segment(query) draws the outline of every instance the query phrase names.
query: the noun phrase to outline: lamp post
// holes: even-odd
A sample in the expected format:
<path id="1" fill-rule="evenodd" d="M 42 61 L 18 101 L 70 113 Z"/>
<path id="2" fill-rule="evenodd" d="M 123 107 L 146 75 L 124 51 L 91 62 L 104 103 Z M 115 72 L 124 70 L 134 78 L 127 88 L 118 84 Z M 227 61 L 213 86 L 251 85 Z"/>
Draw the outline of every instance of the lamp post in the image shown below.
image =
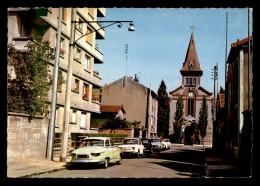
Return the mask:
<path id="1" fill-rule="evenodd" d="M 54 69 L 54 73 L 53 88 L 52 93 L 51 112 L 48 133 L 49 133 L 48 137 L 47 154 L 47 158 L 48 160 L 52 160 L 53 158 L 53 150 L 54 138 L 55 130 L 56 112 L 57 94 L 57 86 L 58 76 L 59 62 L 60 46 L 61 32 L 62 12 L 62 8 L 59 8 L 59 12 L 58 25 L 57 33 L 55 57 Z"/>
<path id="2" fill-rule="evenodd" d="M 70 105 L 71 83 L 72 75 L 72 70 L 73 52 L 77 41 L 85 36 L 94 33 L 92 32 L 96 32 L 101 29 L 111 26 L 118 23 L 118 27 L 121 28 L 123 22 L 130 22 L 130 26 L 128 30 L 130 31 L 134 31 L 134 25 L 132 21 L 88 21 L 82 22 L 76 21 L 76 12 L 75 8 L 72 8 L 72 12 L 71 19 L 72 17 L 71 34 L 69 52 L 69 57 L 67 74 L 67 78 L 66 91 L 65 98 L 64 115 L 62 133 L 61 146 L 60 161 L 65 162 L 66 162 L 68 145 L 69 129 L 69 125 Z M 100 28 L 91 32 L 86 32 L 88 33 L 84 34 L 76 40 L 75 39 L 75 33 L 76 23 L 82 24 L 83 23 L 112 23 L 108 25 Z"/>

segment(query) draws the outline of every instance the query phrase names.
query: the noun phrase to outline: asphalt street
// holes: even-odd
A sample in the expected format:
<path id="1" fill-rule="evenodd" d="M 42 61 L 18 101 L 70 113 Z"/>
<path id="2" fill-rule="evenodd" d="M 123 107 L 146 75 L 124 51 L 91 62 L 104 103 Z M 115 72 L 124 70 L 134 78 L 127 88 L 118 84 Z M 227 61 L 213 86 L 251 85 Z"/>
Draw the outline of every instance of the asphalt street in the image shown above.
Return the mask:
<path id="1" fill-rule="evenodd" d="M 204 165 L 205 157 L 205 153 L 204 148 L 199 146 L 195 147 L 191 146 L 182 146 L 178 147 L 175 147 L 160 153 L 156 153 L 140 158 L 133 158 L 127 157 L 123 158 L 121 165 L 111 164 L 108 168 L 104 169 L 100 166 L 94 165 L 72 166 L 68 166 L 65 170 L 39 175 L 34 177 L 41 178 L 199 178 L 204 176 L 205 169 Z"/>

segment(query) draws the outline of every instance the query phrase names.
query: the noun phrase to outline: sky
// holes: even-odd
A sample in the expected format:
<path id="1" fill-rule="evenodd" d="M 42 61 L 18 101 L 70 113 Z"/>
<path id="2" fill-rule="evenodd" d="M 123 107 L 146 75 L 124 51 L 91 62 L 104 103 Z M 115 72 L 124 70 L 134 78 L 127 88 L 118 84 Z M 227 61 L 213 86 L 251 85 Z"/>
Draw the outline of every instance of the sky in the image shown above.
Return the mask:
<path id="1" fill-rule="evenodd" d="M 226 13 L 228 12 L 227 51 L 228 56 L 231 44 L 237 41 L 248 37 L 248 8 L 230 8 L 226 9 L 200 8 L 193 9 L 189 8 L 106 8 L 106 17 L 98 18 L 99 21 L 133 21 L 135 28 L 133 32 L 128 31 L 129 23 L 123 23 L 121 28 L 115 25 L 105 28 L 105 40 L 95 40 L 99 49 L 103 54 L 103 64 L 95 64 L 94 69 L 99 72 L 102 79 L 102 85 L 109 84 L 121 78 L 126 75 L 134 77 L 136 73 L 141 84 L 149 88 L 151 86 L 152 90 L 157 93 L 162 80 L 166 83 L 168 93 L 180 86 L 182 82 L 181 78 L 180 69 L 182 68 L 192 31 L 191 26 L 196 26 L 193 30 L 197 53 L 201 69 L 203 70 L 203 75 L 201 78 L 201 86 L 212 93 L 214 89 L 214 83 L 212 77 L 213 67 L 218 64 L 218 91 L 220 86 L 225 87 L 224 78 L 225 80 L 225 62 L 226 40 Z M 252 18 L 250 9 L 250 31 L 252 34 Z M 126 45 L 128 45 L 128 50 L 126 55 Z"/>

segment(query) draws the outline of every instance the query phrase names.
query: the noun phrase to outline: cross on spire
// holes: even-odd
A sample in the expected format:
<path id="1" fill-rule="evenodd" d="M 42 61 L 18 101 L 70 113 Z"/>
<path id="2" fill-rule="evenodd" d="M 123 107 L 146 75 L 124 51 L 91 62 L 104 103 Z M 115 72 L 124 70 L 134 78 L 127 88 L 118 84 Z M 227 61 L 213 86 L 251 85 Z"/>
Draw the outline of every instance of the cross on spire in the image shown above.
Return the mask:
<path id="1" fill-rule="evenodd" d="M 196 28 L 193 24 L 192 26 L 189 27 L 192 29 L 192 35 L 193 33 L 193 29 Z"/>

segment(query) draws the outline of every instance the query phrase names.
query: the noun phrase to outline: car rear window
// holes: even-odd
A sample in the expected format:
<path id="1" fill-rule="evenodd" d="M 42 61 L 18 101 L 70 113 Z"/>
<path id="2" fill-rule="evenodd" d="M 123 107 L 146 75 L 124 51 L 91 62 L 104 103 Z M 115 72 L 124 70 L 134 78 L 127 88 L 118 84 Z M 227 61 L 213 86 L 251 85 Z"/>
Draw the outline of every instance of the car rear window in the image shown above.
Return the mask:
<path id="1" fill-rule="evenodd" d="M 80 147 L 85 146 L 104 146 L 104 141 L 103 140 L 95 139 L 86 139 L 88 140 L 83 140 L 80 145 Z"/>

